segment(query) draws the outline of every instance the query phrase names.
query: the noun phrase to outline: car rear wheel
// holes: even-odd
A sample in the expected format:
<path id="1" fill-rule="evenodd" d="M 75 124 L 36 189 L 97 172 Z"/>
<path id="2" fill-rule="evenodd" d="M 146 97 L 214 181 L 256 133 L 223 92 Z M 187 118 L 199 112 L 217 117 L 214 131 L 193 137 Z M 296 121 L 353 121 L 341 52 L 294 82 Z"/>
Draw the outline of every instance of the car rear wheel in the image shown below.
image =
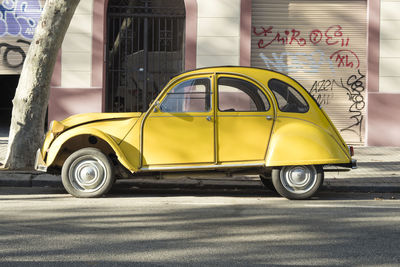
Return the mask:
<path id="1" fill-rule="evenodd" d="M 93 148 L 85 148 L 77 151 L 70 155 L 64 163 L 62 169 L 62 182 L 66 190 L 72 195 L 76 197 L 84 198 L 99 197 L 107 193 L 111 188 L 114 182 L 114 171 L 112 163 L 108 156 L 104 155 L 100 150 Z"/>
<path id="2" fill-rule="evenodd" d="M 321 185 L 324 177 L 323 173 L 323 169 L 321 166 L 305 165 L 301 165 L 299 166 L 285 166 L 281 168 L 273 169 L 272 174 L 272 181 L 274 186 L 276 190 L 280 195 L 289 199 L 306 199 L 311 197 L 317 192 Z"/>

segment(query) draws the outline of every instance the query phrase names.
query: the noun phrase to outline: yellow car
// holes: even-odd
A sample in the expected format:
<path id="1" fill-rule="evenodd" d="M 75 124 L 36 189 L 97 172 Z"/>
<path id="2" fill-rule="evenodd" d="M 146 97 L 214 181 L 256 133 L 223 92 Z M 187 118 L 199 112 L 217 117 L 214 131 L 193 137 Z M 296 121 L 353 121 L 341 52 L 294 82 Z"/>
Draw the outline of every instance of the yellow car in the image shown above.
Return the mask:
<path id="1" fill-rule="evenodd" d="M 351 168 L 356 168 L 356 161 L 352 159 L 352 147 L 347 146 L 332 122 L 314 99 L 299 83 L 287 76 L 270 70 L 245 67 L 214 67 L 200 69 L 184 73 L 172 78 L 145 113 L 95 113 L 75 115 L 59 122 L 53 121 L 47 134 L 43 146 L 36 154 L 36 169 L 41 171 L 61 169 L 62 183 L 68 192 L 77 197 L 98 197 L 107 193 L 113 184 L 117 174 L 126 171 L 134 175 L 149 172 L 217 171 L 259 173 L 264 185 L 272 185 L 280 195 L 290 199 L 303 199 L 311 197 L 319 188 L 323 182 L 324 174 L 323 165 L 333 165 Z"/>

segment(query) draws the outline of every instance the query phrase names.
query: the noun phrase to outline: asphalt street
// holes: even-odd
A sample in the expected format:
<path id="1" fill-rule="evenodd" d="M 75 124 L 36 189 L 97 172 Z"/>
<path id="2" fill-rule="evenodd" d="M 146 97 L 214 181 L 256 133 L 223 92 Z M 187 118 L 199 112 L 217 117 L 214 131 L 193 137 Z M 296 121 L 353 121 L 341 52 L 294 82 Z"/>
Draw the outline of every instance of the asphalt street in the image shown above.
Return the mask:
<path id="1" fill-rule="evenodd" d="M 32 187 L 0 188 L 0 266 L 55 266 L 119 266 L 123 265 L 158 266 L 247 266 L 255 265 L 282 266 L 302 265 L 307 266 L 400 266 L 400 193 L 374 193 L 343 193 L 323 192 L 311 200 L 301 201 L 291 201 L 278 197 L 270 191 L 258 192 L 243 190 L 196 191 L 183 189 L 178 192 L 171 189 L 155 190 L 130 188 L 125 190 L 115 189 L 106 198 L 92 199 L 78 199 L 72 197 L 59 188 Z"/>

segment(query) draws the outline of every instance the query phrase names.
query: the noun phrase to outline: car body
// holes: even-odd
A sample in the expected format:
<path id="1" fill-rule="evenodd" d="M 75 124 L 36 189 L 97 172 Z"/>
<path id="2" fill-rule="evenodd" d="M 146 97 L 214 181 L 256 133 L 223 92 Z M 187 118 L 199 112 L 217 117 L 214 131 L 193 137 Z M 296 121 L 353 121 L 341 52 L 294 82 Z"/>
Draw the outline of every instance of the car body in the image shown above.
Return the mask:
<path id="1" fill-rule="evenodd" d="M 356 161 L 352 159 L 352 153 L 327 115 L 309 93 L 295 80 L 283 74 L 265 69 L 245 67 L 212 67 L 187 72 L 172 78 L 150 106 L 147 112 L 119 113 L 94 113 L 75 115 L 60 122 L 53 121 L 45 138 L 43 146 L 37 153 L 36 169 L 44 171 L 49 168 L 61 170 L 63 183 L 68 192 L 77 197 L 97 197 L 107 193 L 114 181 L 114 170 L 126 170 L 133 174 L 154 172 L 213 171 L 219 170 L 232 172 L 242 170 L 257 171 L 266 185 L 272 184 L 281 195 L 291 199 L 302 199 L 311 197 L 318 189 L 323 181 L 323 165 L 334 165 L 351 168 L 356 166 Z"/>

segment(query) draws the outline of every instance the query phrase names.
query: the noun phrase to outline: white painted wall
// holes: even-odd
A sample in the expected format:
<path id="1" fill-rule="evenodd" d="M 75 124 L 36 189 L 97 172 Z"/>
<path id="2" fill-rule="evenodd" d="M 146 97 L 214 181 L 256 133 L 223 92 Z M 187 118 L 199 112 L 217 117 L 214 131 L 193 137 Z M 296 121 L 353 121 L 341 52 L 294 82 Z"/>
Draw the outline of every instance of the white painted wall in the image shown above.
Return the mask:
<path id="1" fill-rule="evenodd" d="M 380 53 L 379 76 L 379 91 L 387 93 L 400 93 L 400 30 L 400 0 L 381 0 L 380 41 Z"/>
<path id="2" fill-rule="evenodd" d="M 240 47 L 240 0 L 198 0 L 198 19 L 197 42 L 197 58 L 196 60 L 198 68 L 211 66 L 228 65 L 239 65 Z"/>
<path id="3" fill-rule="evenodd" d="M 61 87 L 68 88 L 84 88 L 91 87 L 92 45 L 92 32 L 93 10 L 93 0 L 85 0 L 80 2 L 70 24 L 62 45 L 62 57 L 61 62 L 62 66 L 61 77 Z"/>

